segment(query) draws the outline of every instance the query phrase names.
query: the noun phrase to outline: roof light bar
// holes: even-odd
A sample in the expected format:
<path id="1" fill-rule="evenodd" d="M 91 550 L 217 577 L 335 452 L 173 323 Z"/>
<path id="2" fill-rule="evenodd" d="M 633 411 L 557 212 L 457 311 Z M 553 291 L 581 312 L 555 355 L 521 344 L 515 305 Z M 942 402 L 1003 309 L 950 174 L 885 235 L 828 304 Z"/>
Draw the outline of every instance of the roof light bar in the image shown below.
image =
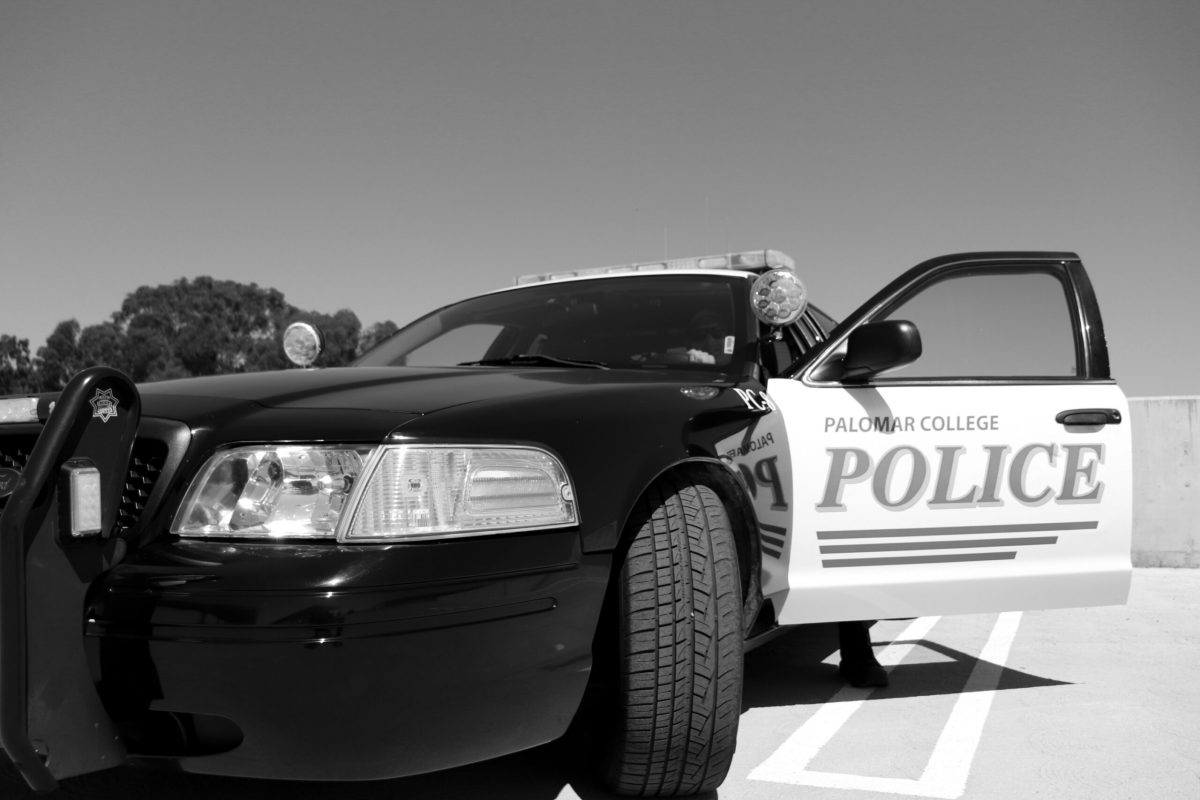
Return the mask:
<path id="1" fill-rule="evenodd" d="M 520 285 L 601 275 L 636 272 L 652 272 L 676 270 L 719 270 L 723 269 L 753 271 L 782 267 L 794 269 L 796 264 L 791 257 L 778 250 L 765 249 L 752 251 L 657 261 L 548 273 L 527 274 L 516 278 L 516 284 Z"/>
<path id="2" fill-rule="evenodd" d="M 38 399 L 34 397 L 25 397 L 23 398 L 8 398 L 0 399 L 0 424 L 34 422 L 38 422 L 37 407 Z"/>

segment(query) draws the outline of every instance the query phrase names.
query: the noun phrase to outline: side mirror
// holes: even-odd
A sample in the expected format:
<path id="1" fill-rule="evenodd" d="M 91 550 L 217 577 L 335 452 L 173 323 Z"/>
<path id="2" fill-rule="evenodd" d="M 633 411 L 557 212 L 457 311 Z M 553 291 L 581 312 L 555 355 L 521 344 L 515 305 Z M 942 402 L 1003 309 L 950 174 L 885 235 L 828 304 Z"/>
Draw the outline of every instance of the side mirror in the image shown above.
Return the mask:
<path id="1" fill-rule="evenodd" d="M 922 354 L 922 345 L 919 332 L 912 322 L 901 320 L 888 320 L 862 325 L 851 333 L 847 340 L 847 350 L 841 364 L 842 370 L 839 380 L 843 382 L 852 382 L 865 380 L 886 370 L 897 368 L 914 362 Z"/>

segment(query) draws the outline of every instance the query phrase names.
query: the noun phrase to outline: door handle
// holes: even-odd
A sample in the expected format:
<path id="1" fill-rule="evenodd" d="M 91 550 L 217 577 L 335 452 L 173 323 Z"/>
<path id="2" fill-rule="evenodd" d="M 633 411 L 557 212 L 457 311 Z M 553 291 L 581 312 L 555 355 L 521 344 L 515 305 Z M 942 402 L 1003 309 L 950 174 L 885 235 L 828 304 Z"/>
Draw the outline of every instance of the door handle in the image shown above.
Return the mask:
<path id="1" fill-rule="evenodd" d="M 1119 424 L 1122 420 L 1121 413 L 1116 409 L 1091 408 L 1064 410 L 1055 417 L 1057 423 L 1069 426 L 1092 426 L 1110 424 Z"/>

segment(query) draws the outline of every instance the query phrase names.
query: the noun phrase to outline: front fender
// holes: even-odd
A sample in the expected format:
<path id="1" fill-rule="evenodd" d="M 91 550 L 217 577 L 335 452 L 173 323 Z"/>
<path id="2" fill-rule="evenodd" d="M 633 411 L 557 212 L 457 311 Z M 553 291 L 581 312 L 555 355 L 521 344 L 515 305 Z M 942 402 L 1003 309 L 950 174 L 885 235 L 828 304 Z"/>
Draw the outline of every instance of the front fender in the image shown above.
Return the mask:
<path id="1" fill-rule="evenodd" d="M 591 383 L 573 391 L 467 403 L 421 417 L 403 426 L 405 438 L 412 441 L 441 441 L 518 442 L 547 448 L 561 459 L 573 479 L 581 521 L 580 532 L 584 553 L 611 551 L 616 547 L 635 502 L 658 477 L 682 464 L 700 461 L 719 462 L 751 480 L 750 495 L 775 496 L 786 485 L 780 481 L 760 492 L 760 485 L 774 480 L 774 473 L 756 465 L 764 456 L 786 460 L 786 443 L 781 441 L 782 433 L 766 430 L 779 418 L 756 383 L 695 385 L 659 380 L 632 381 L 627 376 L 608 383 Z"/>

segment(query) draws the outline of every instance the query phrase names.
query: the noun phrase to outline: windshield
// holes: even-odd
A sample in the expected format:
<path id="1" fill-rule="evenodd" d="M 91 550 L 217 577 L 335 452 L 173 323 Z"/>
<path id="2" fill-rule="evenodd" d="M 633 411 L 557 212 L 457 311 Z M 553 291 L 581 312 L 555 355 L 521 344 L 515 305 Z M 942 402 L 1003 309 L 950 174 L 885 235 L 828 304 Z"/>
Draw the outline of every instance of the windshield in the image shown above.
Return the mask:
<path id="1" fill-rule="evenodd" d="M 473 298 L 435 312 L 407 326 L 356 361 L 357 366 L 501 366 L 506 364 L 595 367 L 626 369 L 685 369 L 724 374 L 741 372 L 749 342 L 744 278 L 662 274 L 577 281 L 549 282 Z"/>

